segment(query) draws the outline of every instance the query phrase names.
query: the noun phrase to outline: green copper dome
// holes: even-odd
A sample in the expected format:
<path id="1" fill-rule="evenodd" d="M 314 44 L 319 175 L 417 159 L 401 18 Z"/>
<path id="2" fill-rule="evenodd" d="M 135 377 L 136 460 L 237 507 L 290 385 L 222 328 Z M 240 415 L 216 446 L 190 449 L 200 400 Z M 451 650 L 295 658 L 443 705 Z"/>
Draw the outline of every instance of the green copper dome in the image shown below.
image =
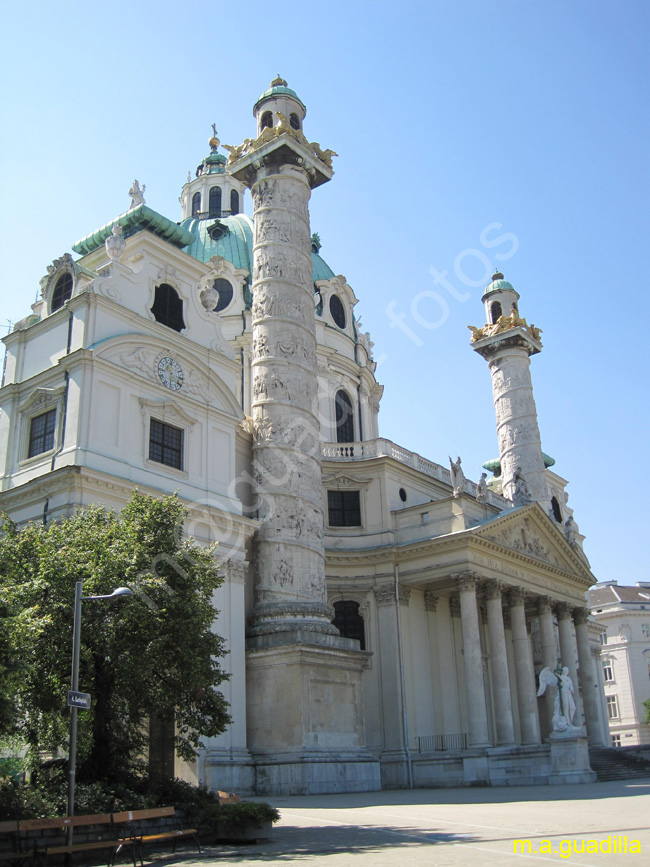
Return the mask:
<path id="1" fill-rule="evenodd" d="M 187 218 L 180 223 L 180 227 L 193 237 L 193 241 L 185 248 L 185 252 L 202 262 L 207 262 L 214 256 L 221 256 L 238 268 L 246 269 L 252 277 L 253 265 L 253 221 L 248 215 L 241 213 L 237 215 L 216 218 L 200 219 L 196 217 Z M 313 281 L 330 279 L 335 276 L 333 271 L 312 247 Z"/>
<path id="2" fill-rule="evenodd" d="M 497 271 L 492 276 L 492 281 L 486 286 L 483 297 L 495 292 L 506 290 L 512 291 L 516 293 L 518 298 L 520 297 L 512 285 L 512 284 L 504 279 L 504 276 L 501 272 Z"/>
<path id="3" fill-rule="evenodd" d="M 255 114 L 260 104 L 269 98 L 282 95 L 289 96 L 296 100 L 301 106 L 306 114 L 306 108 L 293 89 L 288 87 L 286 81 L 278 76 L 275 80 L 271 82 L 271 86 L 259 97 L 253 108 L 253 114 Z"/>

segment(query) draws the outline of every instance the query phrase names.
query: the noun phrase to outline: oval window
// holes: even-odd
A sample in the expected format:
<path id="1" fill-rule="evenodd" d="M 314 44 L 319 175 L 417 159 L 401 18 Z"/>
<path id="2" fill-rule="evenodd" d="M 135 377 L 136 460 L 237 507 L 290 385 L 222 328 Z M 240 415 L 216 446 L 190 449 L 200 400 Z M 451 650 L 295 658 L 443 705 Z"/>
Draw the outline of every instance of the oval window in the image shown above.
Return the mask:
<path id="1" fill-rule="evenodd" d="M 219 278 L 213 282 L 213 289 L 218 292 L 218 300 L 216 306 L 212 309 L 216 312 L 219 312 L 228 307 L 232 300 L 233 296 L 233 289 L 231 284 L 227 279 Z"/>
<path id="2" fill-rule="evenodd" d="M 345 310 L 340 298 L 336 295 L 332 295 L 329 302 L 330 312 L 333 320 L 338 327 L 342 329 L 345 328 L 346 320 Z"/>

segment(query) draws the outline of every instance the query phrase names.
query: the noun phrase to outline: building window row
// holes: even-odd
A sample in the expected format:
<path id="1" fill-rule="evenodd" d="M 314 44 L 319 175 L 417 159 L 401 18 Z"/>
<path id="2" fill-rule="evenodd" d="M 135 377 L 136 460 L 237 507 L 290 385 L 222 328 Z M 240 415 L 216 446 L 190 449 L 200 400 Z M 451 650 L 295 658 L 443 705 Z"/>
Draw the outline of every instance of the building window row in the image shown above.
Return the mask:
<path id="1" fill-rule="evenodd" d="M 208 217 L 222 217 L 222 188 L 214 186 L 210 189 L 208 195 Z M 230 190 L 230 215 L 235 215 L 240 213 L 240 198 L 238 190 Z M 199 190 L 193 194 L 191 212 L 192 216 L 199 216 L 202 212 L 202 195 Z"/>

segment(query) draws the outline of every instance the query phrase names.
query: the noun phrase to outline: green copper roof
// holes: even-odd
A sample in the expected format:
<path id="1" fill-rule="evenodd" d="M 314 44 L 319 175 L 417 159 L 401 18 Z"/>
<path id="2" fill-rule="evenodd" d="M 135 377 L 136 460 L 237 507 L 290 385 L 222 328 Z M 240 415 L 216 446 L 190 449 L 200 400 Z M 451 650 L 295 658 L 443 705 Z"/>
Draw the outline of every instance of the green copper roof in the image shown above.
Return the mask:
<path id="1" fill-rule="evenodd" d="M 179 248 L 185 248 L 192 240 L 192 236 L 176 223 L 168 219 L 145 205 L 139 205 L 114 219 L 97 230 L 73 244 L 72 248 L 77 254 L 86 255 L 101 247 L 112 233 L 112 226 L 117 223 L 123 227 L 123 237 L 127 238 L 142 230 L 146 230 Z"/>
<path id="2" fill-rule="evenodd" d="M 491 472 L 497 477 L 501 475 L 501 462 L 499 458 L 495 459 L 489 460 L 482 464 L 482 467 Z M 556 463 L 555 459 L 545 453 L 542 452 L 545 468 L 552 467 Z"/>
<path id="3" fill-rule="evenodd" d="M 512 285 L 512 284 L 505 280 L 503 274 L 497 271 L 492 276 L 492 280 L 486 287 L 484 293 L 484 297 L 494 292 L 505 290 L 509 290 L 515 292 L 519 298 L 520 297 Z"/>
<path id="4" fill-rule="evenodd" d="M 285 95 L 294 98 L 302 107 L 306 113 L 306 108 L 295 92 L 295 91 L 288 87 L 286 81 L 285 81 L 279 77 L 272 82 L 270 87 L 259 97 L 253 109 L 253 114 L 255 114 L 260 104 L 267 99 L 276 96 Z"/>
<path id="5" fill-rule="evenodd" d="M 192 235 L 192 242 L 185 250 L 188 254 L 205 263 L 214 256 L 222 256 L 237 268 L 243 268 L 252 275 L 253 265 L 253 221 L 246 213 L 218 218 L 200 219 L 196 217 L 187 218 L 179 225 Z M 321 257 L 312 250 L 313 280 L 328 280 L 335 276 L 333 271 Z"/>

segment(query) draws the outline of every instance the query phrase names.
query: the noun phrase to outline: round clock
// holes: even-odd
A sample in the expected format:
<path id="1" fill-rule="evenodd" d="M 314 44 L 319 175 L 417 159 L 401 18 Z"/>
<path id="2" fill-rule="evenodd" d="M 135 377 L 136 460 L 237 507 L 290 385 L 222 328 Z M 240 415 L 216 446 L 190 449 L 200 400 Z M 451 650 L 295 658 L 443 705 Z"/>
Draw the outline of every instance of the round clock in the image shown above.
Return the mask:
<path id="1" fill-rule="evenodd" d="M 174 359 L 166 355 L 158 361 L 158 375 L 162 384 L 166 387 L 172 390 L 178 390 L 182 387 L 183 381 L 183 372 L 179 363 Z"/>

